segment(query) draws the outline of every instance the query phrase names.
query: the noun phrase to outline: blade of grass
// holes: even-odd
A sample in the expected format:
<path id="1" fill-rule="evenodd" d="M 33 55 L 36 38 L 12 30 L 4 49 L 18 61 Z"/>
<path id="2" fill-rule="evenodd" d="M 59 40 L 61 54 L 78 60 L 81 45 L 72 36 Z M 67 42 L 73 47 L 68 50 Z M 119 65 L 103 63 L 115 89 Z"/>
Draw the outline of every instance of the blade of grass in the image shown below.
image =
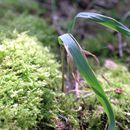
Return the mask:
<path id="1" fill-rule="evenodd" d="M 80 50 L 79 44 L 78 43 L 75 39 L 71 34 L 63 34 L 65 35 L 61 35 L 58 39 L 60 44 L 64 45 L 65 49 L 66 49 L 67 53 L 71 54 L 71 55 L 73 58 L 74 62 L 76 65 L 76 66 L 80 73 L 88 83 L 91 87 L 95 93 L 97 97 L 98 101 L 99 100 L 103 107 L 108 117 L 109 121 L 109 125 L 108 130 L 114 130 L 115 124 L 115 119 L 113 111 L 109 101 L 106 95 L 105 94 L 105 93 L 97 79 L 95 75 L 85 58 Z"/>
<path id="2" fill-rule="evenodd" d="M 112 29 L 125 35 L 130 35 L 130 29 L 129 29 L 124 25 L 116 20 L 110 17 L 105 16 L 100 14 L 88 12 L 80 12 L 82 13 L 78 13 L 75 17 L 72 23 L 69 28 L 69 32 L 71 32 L 73 29 L 75 25 L 77 18 L 82 18 L 91 20 L 95 22 L 97 22 L 97 23 Z"/>

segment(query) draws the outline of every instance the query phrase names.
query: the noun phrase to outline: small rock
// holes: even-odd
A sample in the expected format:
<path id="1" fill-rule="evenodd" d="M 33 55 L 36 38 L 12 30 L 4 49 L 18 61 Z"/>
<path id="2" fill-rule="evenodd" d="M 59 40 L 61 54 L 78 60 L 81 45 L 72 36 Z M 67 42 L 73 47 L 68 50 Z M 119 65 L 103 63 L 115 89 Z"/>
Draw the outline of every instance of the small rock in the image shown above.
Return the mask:
<path id="1" fill-rule="evenodd" d="M 104 64 L 105 67 L 109 69 L 117 68 L 118 66 L 115 62 L 110 59 L 107 59 Z"/>

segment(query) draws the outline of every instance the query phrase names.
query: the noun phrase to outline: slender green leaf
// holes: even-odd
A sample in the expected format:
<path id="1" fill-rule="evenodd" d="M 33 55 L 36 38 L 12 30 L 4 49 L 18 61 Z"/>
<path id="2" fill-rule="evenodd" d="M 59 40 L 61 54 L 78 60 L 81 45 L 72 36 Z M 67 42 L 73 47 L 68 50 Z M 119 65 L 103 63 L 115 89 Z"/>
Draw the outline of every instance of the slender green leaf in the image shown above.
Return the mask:
<path id="1" fill-rule="evenodd" d="M 124 25 L 116 20 L 110 17 L 105 16 L 100 14 L 88 12 L 82 12 L 80 13 L 79 13 L 75 16 L 74 21 L 73 21 L 71 26 L 69 32 L 71 32 L 75 25 L 77 17 L 78 18 L 82 18 L 91 20 L 97 22 L 97 23 L 110 28 L 118 32 L 122 32 L 121 33 L 126 35 L 130 35 L 130 29 L 129 29 Z"/>
<path id="2" fill-rule="evenodd" d="M 67 53 L 71 54 L 71 55 L 73 58 L 75 64 L 80 73 L 88 83 L 91 87 L 95 93 L 97 97 L 98 101 L 99 100 L 103 107 L 108 117 L 109 121 L 109 126 L 108 130 L 114 130 L 115 124 L 115 120 L 113 111 L 109 101 L 106 95 L 105 94 L 105 93 L 97 79 L 95 75 L 85 58 L 80 50 L 79 44 L 78 43 L 71 34 L 65 34 L 61 36 L 57 39 L 59 39 L 59 43 L 62 44 L 63 44 L 66 49 Z"/>

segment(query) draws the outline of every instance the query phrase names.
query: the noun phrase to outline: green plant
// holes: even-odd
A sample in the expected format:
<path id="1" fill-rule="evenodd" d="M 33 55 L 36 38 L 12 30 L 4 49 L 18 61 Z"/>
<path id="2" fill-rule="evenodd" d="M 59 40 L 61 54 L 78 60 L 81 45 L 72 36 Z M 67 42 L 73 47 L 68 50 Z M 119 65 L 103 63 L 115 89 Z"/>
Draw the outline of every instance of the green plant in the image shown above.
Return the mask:
<path id="1" fill-rule="evenodd" d="M 91 68 L 88 63 L 86 59 L 85 60 L 85 55 L 82 50 L 82 49 L 74 37 L 69 33 L 59 36 L 59 43 L 63 45 L 64 45 L 65 48 L 69 56 L 72 57 L 75 64 L 80 73 L 91 87 L 95 93 L 98 99 L 102 105 L 108 117 L 109 123 L 109 125 L 108 130 L 114 130 L 115 128 L 115 120 L 114 113 L 112 109 L 111 105 L 105 93 Z M 99 24 L 103 25 L 110 28 L 114 30 L 122 33 L 125 35 L 130 35 L 130 30 L 125 26 L 119 22 L 114 19 L 111 18 L 106 16 L 94 13 L 93 13 L 84 12 L 77 14 L 70 28 L 69 27 L 69 32 L 71 32 L 74 27 L 75 23 L 77 18 L 83 18 L 92 20 L 98 23 Z"/>
<path id="2" fill-rule="evenodd" d="M 55 94 L 54 92 L 59 90 L 60 82 L 60 72 L 57 70 L 60 66 L 54 58 L 54 55 L 50 53 L 49 49 L 47 47 L 43 47 L 41 43 L 34 37 L 28 36 L 25 32 L 21 33 L 13 32 L 15 36 L 14 38 L 9 38 L 5 36 L 5 38 L 1 40 L 0 51 L 0 129 L 7 129 L 7 130 L 11 129 L 15 130 L 19 129 L 26 130 L 34 126 L 42 119 L 46 122 L 49 120 L 50 125 L 52 123 L 51 120 L 54 116 L 56 107 L 55 106 Z"/>

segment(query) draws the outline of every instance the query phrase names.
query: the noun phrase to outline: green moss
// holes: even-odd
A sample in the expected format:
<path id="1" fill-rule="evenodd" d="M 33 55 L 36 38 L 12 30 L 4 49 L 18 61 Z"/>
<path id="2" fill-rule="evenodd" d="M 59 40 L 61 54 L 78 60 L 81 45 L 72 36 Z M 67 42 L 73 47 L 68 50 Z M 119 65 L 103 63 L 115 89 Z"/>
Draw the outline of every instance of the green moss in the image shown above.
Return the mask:
<path id="1" fill-rule="evenodd" d="M 59 89 L 61 81 L 60 73 L 58 70 L 60 66 L 55 59 L 54 54 L 53 55 L 47 47 L 43 47 L 43 45 L 51 46 L 57 40 L 54 30 L 44 19 L 32 14 L 39 14 L 41 10 L 40 9 L 38 4 L 33 0 L 26 1 L 20 0 L 15 0 L 13 1 L 7 0 L 3 1 L 0 1 L 0 21 L 1 19 L 0 28 L 0 74 L 0 109 L 0 129 L 26 130 L 31 127 L 35 128 L 41 122 L 55 127 L 55 123 L 54 121 L 57 116 L 57 109 L 58 103 L 56 99 L 57 94 L 59 93 Z"/>
<path id="2" fill-rule="evenodd" d="M 15 30 L 19 33 L 27 31 L 27 34 L 31 36 L 36 36 L 38 39 L 39 40 L 45 45 L 53 45 L 55 40 L 56 43 L 56 37 L 57 35 L 55 33 L 53 28 L 49 25 L 48 25 L 46 21 L 41 18 L 37 17 L 38 16 L 28 15 L 24 15 L 26 14 L 21 15 L 17 15 L 15 16 L 12 12 L 8 12 L 5 16 L 5 17 L 2 18 L 1 23 L 0 29 L 1 29 L 3 35 L 3 31 L 5 33 L 4 36 L 12 37 L 16 36 L 15 35 L 11 33 Z"/>
<path id="3" fill-rule="evenodd" d="M 39 2 L 37 2 L 34 0 L 3 0 L 5 1 L 1 0 L 0 1 L 0 8 L 1 6 L 0 10 L 0 12 L 1 10 L 0 15 L 4 15 L 5 11 L 11 11 L 9 10 L 14 11 L 15 14 L 16 12 L 19 13 L 27 12 L 27 13 L 31 12 L 29 13 L 38 13 L 36 14 L 41 13 L 42 10 L 43 12 L 43 9 L 41 9 L 38 3 Z"/>
<path id="4" fill-rule="evenodd" d="M 111 101 L 113 105 L 113 107 L 117 121 L 122 121 L 121 124 L 124 128 L 126 128 L 128 127 L 128 123 L 127 121 L 129 117 L 128 117 L 126 113 L 128 112 L 129 114 L 130 98 L 129 94 L 130 92 L 130 86 L 129 88 L 130 82 L 130 74 L 126 67 L 125 67 L 122 65 L 118 65 L 116 68 L 110 69 L 103 68 L 101 69 L 97 72 L 99 75 L 98 77 L 104 87 L 105 90 L 109 92 L 106 92 Z M 101 77 L 102 73 L 107 80 L 106 82 L 102 77 Z M 121 90 L 121 92 L 118 92 L 118 90 Z M 109 84 L 107 83 L 108 81 L 109 83 Z"/>
<path id="5" fill-rule="evenodd" d="M 77 115 L 76 109 L 78 109 L 80 105 L 80 102 L 82 100 L 79 101 L 76 101 L 76 96 L 72 94 L 67 95 L 63 94 L 60 94 L 58 100 L 59 104 L 58 108 L 59 110 L 58 114 L 60 119 L 63 121 L 67 121 L 72 127 L 73 128 L 79 128 L 78 113 Z"/>
<path id="6" fill-rule="evenodd" d="M 35 125 L 40 120 L 44 118 L 48 118 L 48 121 L 53 115 L 53 111 L 55 102 L 54 95 L 54 91 L 59 90 L 60 82 L 60 72 L 58 71 L 59 65 L 56 61 L 53 56 L 46 47 L 42 47 L 35 37 L 31 37 L 24 33 L 19 34 L 15 34 L 15 38 L 9 39 L 11 38 L 6 38 L 1 41 L 0 50 L 0 62 L 1 60 L 0 67 L 0 99 L 1 97 L 0 104 L 0 128 L 3 129 L 5 128 L 10 129 L 20 129 L 24 130 Z M 44 104 L 52 103 L 49 106 Z M 45 106 L 45 110 L 43 113 L 42 111 Z M 49 95 L 48 96 L 43 95 Z M 42 105 L 42 110 L 41 108 Z"/>
<path id="7" fill-rule="evenodd" d="M 24 32 L 26 31 L 28 35 L 32 36 L 36 36 L 40 42 L 41 41 L 44 45 L 54 45 L 54 41 L 55 43 L 57 39 L 57 36 L 52 26 L 47 23 L 47 21 L 42 18 L 39 17 L 37 12 L 39 12 L 40 8 L 38 4 L 39 3 L 34 0 L 27 0 L 29 1 L 23 0 L 6 0 L 4 1 L 0 0 L 0 7 L 1 5 L 0 12 L 0 19 L 1 23 L 0 23 L 1 37 L 0 39 L 5 36 L 12 38 L 12 37 L 14 38 L 15 36 L 16 35 L 11 33 L 15 30 L 19 33 Z M 42 13 L 45 11 L 41 10 Z M 30 11 L 32 12 L 29 12 Z"/>

